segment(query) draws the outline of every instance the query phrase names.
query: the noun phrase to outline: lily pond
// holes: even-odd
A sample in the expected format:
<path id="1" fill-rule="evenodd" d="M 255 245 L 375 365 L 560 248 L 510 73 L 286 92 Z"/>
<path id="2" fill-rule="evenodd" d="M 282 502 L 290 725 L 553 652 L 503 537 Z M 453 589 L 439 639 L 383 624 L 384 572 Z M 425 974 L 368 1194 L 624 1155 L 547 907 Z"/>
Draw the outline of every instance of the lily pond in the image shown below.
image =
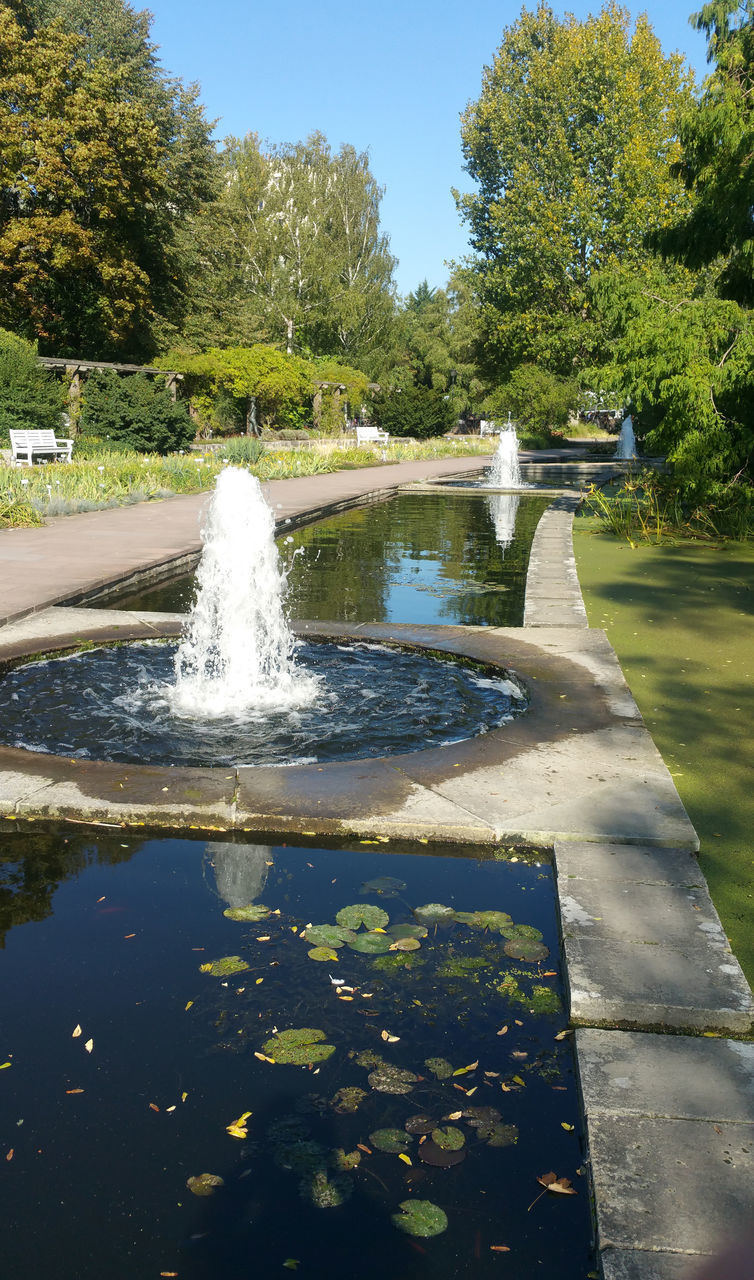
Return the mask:
<path id="1" fill-rule="evenodd" d="M 521 626 L 531 540 L 540 517 L 552 496 L 507 494 L 472 495 L 404 492 L 386 501 L 354 509 L 287 534 L 283 532 L 278 541 L 284 563 L 289 566 L 286 610 L 292 618 L 320 620 L 509 626 Z M 111 607 L 174 612 L 187 612 L 193 600 L 193 575 L 186 575 L 170 584 L 121 595 Z"/>
<path id="2" fill-rule="evenodd" d="M 10 1278 L 237 1280 L 296 1272 L 312 1280 L 353 1275 L 364 1280 L 470 1277 L 587 1277 L 591 1267 L 588 1184 L 583 1167 L 571 1045 L 565 1024 L 551 868 L 541 853 L 420 846 L 388 854 L 368 840 L 344 850 L 171 839 L 135 840 L 116 832 L 91 838 L 72 829 L 52 834 L 5 834 L 0 845 L 0 974 L 5 995 L 0 1060 L 4 1211 L 3 1274 Z"/>

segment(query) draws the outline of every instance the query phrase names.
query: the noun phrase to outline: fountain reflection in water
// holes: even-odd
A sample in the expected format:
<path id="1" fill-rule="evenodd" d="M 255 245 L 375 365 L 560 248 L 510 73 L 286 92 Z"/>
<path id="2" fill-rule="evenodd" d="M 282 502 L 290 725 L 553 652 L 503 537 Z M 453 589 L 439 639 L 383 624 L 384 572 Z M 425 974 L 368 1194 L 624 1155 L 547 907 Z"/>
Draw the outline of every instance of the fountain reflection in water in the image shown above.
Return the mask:
<path id="1" fill-rule="evenodd" d="M 514 541 L 516 528 L 516 523 L 521 497 L 515 493 L 500 493 L 491 495 L 486 498 L 496 538 L 501 554 L 501 558 Z"/>
<path id="2" fill-rule="evenodd" d="M 274 517 L 262 493 L 258 479 L 243 469 L 228 467 L 219 474 L 202 536 L 204 546 L 197 574 L 197 593 L 186 634 L 175 656 L 175 686 L 164 691 L 175 715 L 192 718 L 217 718 L 248 709 L 292 710 L 310 705 L 316 699 L 321 681 L 295 663 L 296 641 L 287 624 L 282 607 L 285 583 L 274 538 Z"/>
<path id="3" fill-rule="evenodd" d="M 515 427 L 510 423 L 505 429 L 500 432 L 498 447 L 493 459 L 487 478 L 486 487 L 501 489 L 520 489 L 528 487 L 522 481 L 518 456 L 518 440 Z"/>

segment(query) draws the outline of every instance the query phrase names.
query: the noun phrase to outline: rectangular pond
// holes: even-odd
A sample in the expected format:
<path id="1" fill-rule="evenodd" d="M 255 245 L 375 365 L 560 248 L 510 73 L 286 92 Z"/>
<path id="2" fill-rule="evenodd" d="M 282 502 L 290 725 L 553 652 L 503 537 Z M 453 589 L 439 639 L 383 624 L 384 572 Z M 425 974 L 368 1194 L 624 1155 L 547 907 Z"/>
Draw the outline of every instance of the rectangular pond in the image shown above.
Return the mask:
<path id="1" fill-rule="evenodd" d="M 0 974 L 4 995 L 0 1075 L 5 1220 L 3 1274 L 11 1280 L 44 1275 L 60 1280 L 131 1280 L 167 1276 L 190 1280 L 243 1280 L 295 1271 L 312 1280 L 357 1276 L 364 1280 L 515 1276 L 583 1280 L 590 1270 L 589 1190 L 583 1168 L 570 1039 L 565 1037 L 551 868 L 541 856 L 462 849 L 387 854 L 369 840 L 344 850 L 162 839 L 135 841 L 118 833 L 89 836 L 70 829 L 49 835 L 5 834 L 0 849 Z M 537 1180 L 550 1172 L 572 1181 L 575 1194 L 552 1194 Z"/>
<path id="2" fill-rule="evenodd" d="M 284 563 L 289 565 L 287 611 L 291 617 L 356 622 L 362 621 L 507 626 L 521 625 L 531 542 L 540 516 L 552 499 L 549 495 L 406 493 L 382 502 L 359 507 L 288 534 L 283 533 L 278 541 Z M 187 575 L 171 584 L 121 595 L 111 606 L 127 609 L 186 612 L 193 600 L 193 575 Z"/>

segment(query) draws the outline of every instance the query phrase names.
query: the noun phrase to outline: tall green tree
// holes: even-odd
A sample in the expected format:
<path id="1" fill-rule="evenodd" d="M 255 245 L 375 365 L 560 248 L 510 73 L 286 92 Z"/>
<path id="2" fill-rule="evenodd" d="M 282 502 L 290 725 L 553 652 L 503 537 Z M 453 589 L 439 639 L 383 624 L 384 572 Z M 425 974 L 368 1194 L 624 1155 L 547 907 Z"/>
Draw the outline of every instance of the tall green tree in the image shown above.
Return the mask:
<path id="1" fill-rule="evenodd" d="M 679 56 L 665 57 L 645 17 L 639 17 L 632 32 L 629 13 L 611 0 L 598 15 L 579 22 L 572 14 L 559 19 L 545 2 L 534 12 L 524 9 L 516 22 L 505 30 L 501 46 L 484 74 L 482 94 L 463 115 L 462 138 L 467 170 L 479 187 L 474 194 L 457 195 L 458 206 L 469 227 L 482 309 L 483 352 L 489 372 L 503 377 L 520 363 L 533 362 L 565 377 L 597 356 L 602 337 L 589 309 L 588 284 L 593 273 L 615 264 L 644 262 L 648 255 L 644 242 L 647 231 L 670 222 L 689 197 L 669 166 L 680 157 L 676 135 L 678 113 L 688 100 L 692 88 Z"/>
<path id="2" fill-rule="evenodd" d="M 701 100 L 687 109 L 679 126 L 682 154 L 676 168 L 694 199 L 685 217 L 654 240 L 662 251 L 696 268 L 725 258 L 718 284 L 719 293 L 750 306 L 754 303 L 754 225 L 751 218 L 754 205 L 754 0 L 713 0 L 692 17 L 693 25 L 708 36 L 708 60 L 716 64 L 704 85 Z"/>
<path id="3" fill-rule="evenodd" d="M 195 276 L 185 336 L 195 345 L 205 344 L 208 331 L 217 342 L 270 342 L 294 351 L 351 359 L 374 348 L 384 338 L 393 310 L 393 258 L 379 223 L 381 191 L 369 169 L 368 156 L 345 144 L 334 155 L 323 134 L 315 133 L 304 142 L 263 150 L 256 135 L 228 140 L 222 157 L 223 179 L 221 200 L 205 208 L 187 230 L 195 252 Z"/>
<path id="4" fill-rule="evenodd" d="M 181 263 L 177 252 L 176 229 L 189 212 L 212 191 L 215 155 L 196 92 L 164 77 L 148 39 L 148 19 L 121 2 L 16 0 L 15 10 L 0 7 L 0 323 L 39 341 L 42 351 L 58 355 L 147 358 L 157 348 L 159 324 L 176 320 L 181 304 Z"/>

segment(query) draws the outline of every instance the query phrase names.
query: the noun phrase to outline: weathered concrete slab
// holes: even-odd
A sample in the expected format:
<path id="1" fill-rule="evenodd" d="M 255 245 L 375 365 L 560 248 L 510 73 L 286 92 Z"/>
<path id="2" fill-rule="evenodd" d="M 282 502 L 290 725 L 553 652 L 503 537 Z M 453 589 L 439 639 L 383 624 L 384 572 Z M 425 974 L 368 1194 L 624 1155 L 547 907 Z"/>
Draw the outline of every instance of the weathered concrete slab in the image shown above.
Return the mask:
<path id="1" fill-rule="evenodd" d="M 623 859 L 618 846 L 555 843 L 556 879 L 568 976 L 571 1019 L 579 1025 L 746 1031 L 754 1019 L 754 998 L 729 944 L 699 869 L 684 850 L 631 849 Z"/>
<path id="2" fill-rule="evenodd" d="M 572 544 L 572 529 L 573 515 L 578 503 L 578 496 L 560 496 L 542 515 L 533 539 L 527 575 L 526 592 L 523 627 L 548 627 L 557 626 L 587 628 L 587 617 L 578 578 Z"/>
<path id="3" fill-rule="evenodd" d="M 727 1245 L 749 1227 L 754 1199 L 754 1045 L 730 1040 L 578 1029 L 575 1040 L 594 1191 L 598 1237 L 605 1280 L 692 1280 L 703 1258 Z"/>

